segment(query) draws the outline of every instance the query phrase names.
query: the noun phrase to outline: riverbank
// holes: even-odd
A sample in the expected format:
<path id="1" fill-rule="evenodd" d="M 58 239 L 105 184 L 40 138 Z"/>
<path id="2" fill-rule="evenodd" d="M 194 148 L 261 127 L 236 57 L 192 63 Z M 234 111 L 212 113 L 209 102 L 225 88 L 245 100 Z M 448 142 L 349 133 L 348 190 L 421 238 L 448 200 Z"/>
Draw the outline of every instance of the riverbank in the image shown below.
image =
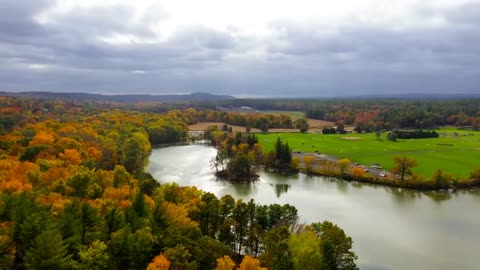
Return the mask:
<path id="1" fill-rule="evenodd" d="M 337 173 L 314 172 L 305 170 L 304 169 L 299 172 L 309 175 L 321 176 L 330 177 L 337 179 L 340 181 L 355 182 L 386 186 L 393 187 L 404 188 L 419 191 L 444 191 L 449 190 L 454 191 L 462 189 L 473 189 L 480 188 L 480 180 L 455 180 L 451 183 L 446 186 L 438 186 L 438 184 L 431 180 L 420 180 L 408 179 L 404 180 L 381 177 L 366 176 L 360 177 L 356 177 L 350 174 L 344 173 L 346 174 L 340 175 Z"/>
<path id="2" fill-rule="evenodd" d="M 427 180 L 415 175 L 403 180 L 398 176 L 378 168 L 364 166 L 358 164 L 353 166 L 350 164 L 341 170 L 337 159 L 333 157 L 314 153 L 304 153 L 295 155 L 298 160 L 297 167 L 299 171 L 308 175 L 313 175 L 331 177 L 350 182 L 352 181 L 386 186 L 404 188 L 422 191 L 438 191 L 464 189 L 480 188 L 480 179 L 464 179 L 454 178 L 448 175 L 444 174 L 442 178 L 434 180 L 432 178 Z"/>

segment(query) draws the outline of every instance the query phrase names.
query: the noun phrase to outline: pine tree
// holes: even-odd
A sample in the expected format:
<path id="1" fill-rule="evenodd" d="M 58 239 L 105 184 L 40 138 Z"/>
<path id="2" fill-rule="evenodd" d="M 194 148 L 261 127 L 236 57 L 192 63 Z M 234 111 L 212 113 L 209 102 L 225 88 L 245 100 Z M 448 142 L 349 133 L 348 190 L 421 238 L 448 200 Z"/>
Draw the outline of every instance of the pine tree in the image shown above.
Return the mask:
<path id="1" fill-rule="evenodd" d="M 87 203 L 83 203 L 82 205 L 81 212 L 81 218 L 82 232 L 81 237 L 83 246 L 86 242 L 86 233 L 89 231 L 93 230 L 96 225 L 97 222 L 96 211 L 91 205 Z"/>
<path id="2" fill-rule="evenodd" d="M 63 240 L 59 231 L 55 230 L 46 230 L 34 239 L 32 247 L 26 253 L 24 265 L 26 269 L 44 270 L 59 269 L 70 269 L 72 266 L 72 262 L 71 255 L 68 255 L 67 247 Z"/>

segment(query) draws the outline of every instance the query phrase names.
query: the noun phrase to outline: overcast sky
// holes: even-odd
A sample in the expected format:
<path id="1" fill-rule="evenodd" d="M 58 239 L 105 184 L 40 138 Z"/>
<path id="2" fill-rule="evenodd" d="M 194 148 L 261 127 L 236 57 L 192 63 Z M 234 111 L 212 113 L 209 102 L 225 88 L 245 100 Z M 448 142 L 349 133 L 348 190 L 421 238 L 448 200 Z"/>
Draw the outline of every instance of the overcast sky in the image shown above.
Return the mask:
<path id="1" fill-rule="evenodd" d="M 418 93 L 480 93 L 480 0 L 298 0 L 292 1 L 260 0 L 173 0 L 169 1 L 151 0 L 60 0 L 0 0 L 0 91 L 35 91 L 84 92 L 105 94 L 140 93 L 156 94 L 206 92 L 239 96 L 279 96 L 283 97 Z"/>

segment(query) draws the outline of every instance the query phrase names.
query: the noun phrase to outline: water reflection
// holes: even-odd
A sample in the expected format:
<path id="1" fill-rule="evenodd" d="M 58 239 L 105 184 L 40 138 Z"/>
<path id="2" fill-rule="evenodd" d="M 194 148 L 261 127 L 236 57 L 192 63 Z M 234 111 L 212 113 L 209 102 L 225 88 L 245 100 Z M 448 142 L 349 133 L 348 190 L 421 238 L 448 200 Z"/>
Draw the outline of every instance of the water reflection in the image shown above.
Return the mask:
<path id="1" fill-rule="evenodd" d="M 433 192 L 429 192 L 423 193 L 434 202 L 439 204 L 450 199 L 451 199 L 452 195 L 450 192 L 443 192 L 431 191 Z"/>
<path id="2" fill-rule="evenodd" d="M 254 192 L 256 188 L 255 181 L 238 182 L 230 180 L 217 180 L 219 181 L 223 181 L 228 184 L 228 186 L 232 188 L 232 192 L 233 190 L 235 195 L 236 194 L 242 197 L 251 197 Z"/>
<path id="3" fill-rule="evenodd" d="M 412 206 L 415 202 L 416 199 L 421 197 L 421 194 L 417 192 L 414 192 L 411 190 L 401 188 L 391 187 L 385 187 L 384 190 L 388 193 L 393 194 L 392 198 L 393 198 L 395 203 L 400 206 Z"/>
<path id="4" fill-rule="evenodd" d="M 287 193 L 291 186 L 288 184 L 270 184 L 270 186 L 273 186 L 275 190 L 275 193 L 278 199 L 281 195 L 285 193 Z"/>
<path id="5" fill-rule="evenodd" d="M 343 193 L 346 193 L 348 191 L 349 183 L 345 181 L 336 181 L 333 183 L 335 183 L 338 190 L 339 191 Z M 329 179 L 329 181 L 332 181 L 332 179 Z"/>

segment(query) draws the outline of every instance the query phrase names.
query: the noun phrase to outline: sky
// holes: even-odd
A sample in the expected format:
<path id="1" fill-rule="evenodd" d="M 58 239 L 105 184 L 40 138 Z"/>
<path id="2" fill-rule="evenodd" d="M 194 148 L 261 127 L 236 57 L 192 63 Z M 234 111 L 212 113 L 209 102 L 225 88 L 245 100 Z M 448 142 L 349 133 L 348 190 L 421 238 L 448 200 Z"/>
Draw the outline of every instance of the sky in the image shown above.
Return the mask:
<path id="1" fill-rule="evenodd" d="M 134 0 L 29 0 L 0 0 L 0 91 L 31 91 L 82 92 L 102 94 L 176 94 L 198 92 L 206 92 L 244 97 L 316 97 L 378 95 L 389 95 L 411 93 L 439 94 L 480 93 L 480 0 L 297 0 L 293 1 L 271 0 L 243 0 L 239 1 L 219 0 Z"/>

